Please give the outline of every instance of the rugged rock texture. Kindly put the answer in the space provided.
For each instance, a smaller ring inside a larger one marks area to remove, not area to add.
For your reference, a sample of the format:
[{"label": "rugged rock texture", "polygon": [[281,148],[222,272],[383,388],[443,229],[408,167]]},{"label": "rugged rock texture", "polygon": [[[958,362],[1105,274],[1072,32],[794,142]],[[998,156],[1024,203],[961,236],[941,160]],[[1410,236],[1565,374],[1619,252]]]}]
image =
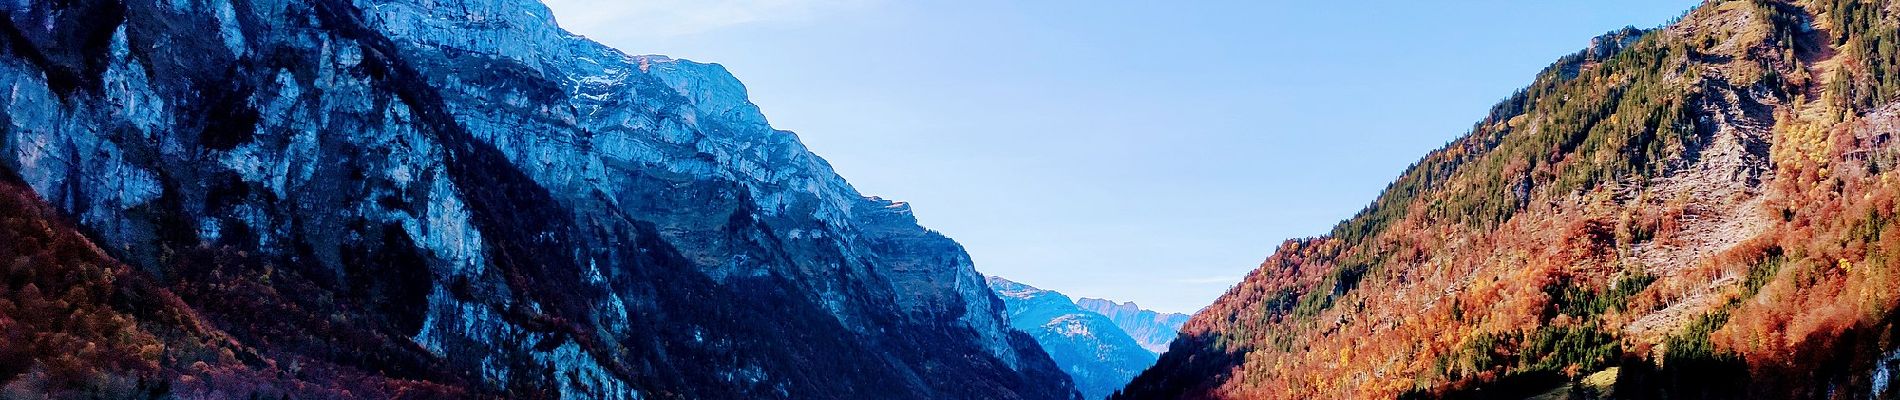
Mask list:
[{"label": "rugged rock texture", "polygon": [[1503,101],[1467,135],[1424,157],[1363,211],[1323,237],[1289,240],[1241,283],[1192,319],[1156,366],[1135,379],[1120,398],[1895,398],[1893,349],[1900,346],[1900,184],[1896,177],[1900,116],[1900,4],[1888,1],[1824,0],[1707,2],[1663,29],[1616,31],[1542,72],[1531,86]]},{"label": "rugged rock texture", "polygon": [[1143,309],[1133,302],[1116,303],[1105,299],[1081,298],[1075,302],[1078,307],[1109,317],[1112,322],[1132,337],[1144,348],[1158,354],[1166,351],[1170,342],[1178,336],[1179,331],[1189,319],[1190,315],[1175,313],[1164,313]]},{"label": "rugged rock texture", "polygon": [[114,260],[7,170],[0,175],[0,244],[0,260],[8,260],[0,269],[0,399],[61,398],[135,399],[148,398],[239,398],[258,393],[294,393],[300,398],[439,398],[469,396],[468,391],[440,382],[411,381],[364,373],[307,357],[291,355],[270,359],[215,327],[170,290],[157,284],[149,275]]},{"label": "rugged rock texture", "polygon": [[[73,221],[102,249],[173,293],[211,326],[229,335],[243,368],[286,382],[313,368],[442,388],[453,395],[546,398],[1072,398],[1072,385],[1030,338],[1007,327],[1003,303],[991,294],[958,244],[918,225],[905,204],[860,195],[788,132],[771,129],[737,80],[717,65],[625,54],[559,30],[547,9],[533,0],[73,0],[1,3],[0,164]],[[177,369],[156,368],[136,376],[165,383],[186,379]],[[254,388],[262,396],[289,394],[292,386],[271,384]],[[5,360],[9,367],[34,368],[48,360]],[[338,397],[383,397],[370,392],[344,391]]]},{"label": "rugged rock texture", "polygon": [[1080,308],[1065,295],[996,277],[988,277],[988,284],[1006,304],[1012,326],[1034,337],[1062,369],[1067,372],[1086,399],[1103,399],[1122,387],[1138,373],[1155,362],[1156,354],[1145,351],[1136,340],[1123,331],[1107,316]]}]

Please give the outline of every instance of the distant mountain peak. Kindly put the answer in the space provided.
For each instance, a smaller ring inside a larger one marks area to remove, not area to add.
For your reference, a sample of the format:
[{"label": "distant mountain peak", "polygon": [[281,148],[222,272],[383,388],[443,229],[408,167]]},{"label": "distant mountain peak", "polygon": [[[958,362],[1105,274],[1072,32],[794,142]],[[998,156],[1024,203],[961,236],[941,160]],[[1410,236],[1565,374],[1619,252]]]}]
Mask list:
[{"label": "distant mountain peak", "polygon": [[1077,300],[1078,303],[1087,302],[1103,302],[1111,304],[1117,307],[1126,308],[1131,308],[1140,309],[1139,305],[1133,301],[1116,302],[1111,300],[1098,298],[1082,297]]},{"label": "distant mountain peak", "polygon": [[1190,318],[1188,314],[1172,313],[1165,313],[1144,309],[1132,301],[1117,303],[1110,300],[1095,298],[1081,298],[1075,302],[1081,308],[1105,315],[1141,344],[1143,348],[1157,354],[1165,352],[1171,342]]},{"label": "distant mountain peak", "polygon": [[986,277],[987,284],[1004,301],[1011,326],[1035,338],[1063,370],[1068,373],[1084,396],[1093,399],[1105,398],[1124,385],[1138,373],[1153,364],[1157,357],[1110,317],[1078,306],[1062,293],[1043,289],[998,277]]}]

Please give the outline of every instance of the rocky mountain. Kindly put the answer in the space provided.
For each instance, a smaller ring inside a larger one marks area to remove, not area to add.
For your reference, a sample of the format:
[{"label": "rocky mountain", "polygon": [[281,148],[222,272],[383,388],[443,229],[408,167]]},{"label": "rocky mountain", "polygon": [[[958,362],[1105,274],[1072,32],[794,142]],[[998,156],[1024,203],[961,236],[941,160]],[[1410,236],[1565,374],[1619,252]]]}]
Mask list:
[{"label": "rocky mountain", "polygon": [[1706,2],[1662,29],[1614,31],[1544,70],[1530,86],[1498,104],[1464,136],[1429,154],[1398,177],[1371,205],[1324,236],[1287,241],[1241,283],[1193,318],[1155,367],[1138,376],[1118,398],[1895,398],[1900,359],[1900,178],[1900,2],[1854,0],[1740,0]]},{"label": "rocky mountain", "polygon": [[957,243],[917,225],[907,204],[861,195],[788,132],[771,128],[739,81],[718,65],[623,53],[559,29],[546,7],[530,0],[65,0],[0,3],[0,168],[8,179],[11,260],[0,296],[0,351],[0,369],[0,390],[111,397],[514,398],[865,398],[1069,399],[1078,396],[1069,379],[1030,337],[1009,327],[1004,309]]},{"label": "rocky mountain", "polygon": [[987,278],[988,284],[1005,303],[1012,327],[1032,336],[1073,380],[1078,390],[1086,399],[1104,399],[1124,386],[1138,373],[1152,365],[1156,359],[1156,354],[1144,350],[1139,342],[1121,329],[1110,317],[1081,308],[1066,295],[991,276]]},{"label": "rocky mountain", "polygon": [[1132,337],[1144,348],[1156,354],[1165,352],[1170,342],[1177,336],[1179,331],[1189,319],[1190,315],[1175,313],[1164,313],[1143,309],[1133,302],[1116,303],[1105,299],[1081,298],[1074,302],[1080,308],[1109,317],[1112,322]]}]

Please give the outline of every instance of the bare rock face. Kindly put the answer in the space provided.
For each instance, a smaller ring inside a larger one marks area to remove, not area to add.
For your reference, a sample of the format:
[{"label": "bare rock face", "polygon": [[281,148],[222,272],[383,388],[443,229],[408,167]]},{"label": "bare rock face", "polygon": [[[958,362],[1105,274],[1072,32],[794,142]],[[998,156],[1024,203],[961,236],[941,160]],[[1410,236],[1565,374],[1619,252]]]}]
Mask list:
[{"label": "bare rock face", "polygon": [[[586,398],[1072,398],[1076,391],[1031,338],[1009,329],[1002,307],[956,242],[919,226],[905,204],[861,195],[788,132],[772,129],[736,79],[719,65],[626,54],[561,30],[543,5],[529,0],[97,0],[4,4],[5,53],[0,55],[1,162],[48,202],[72,217],[111,255],[159,279],[216,324],[259,352],[394,377],[463,386],[467,393]],[[272,312],[234,297],[295,306],[301,313]]]}]

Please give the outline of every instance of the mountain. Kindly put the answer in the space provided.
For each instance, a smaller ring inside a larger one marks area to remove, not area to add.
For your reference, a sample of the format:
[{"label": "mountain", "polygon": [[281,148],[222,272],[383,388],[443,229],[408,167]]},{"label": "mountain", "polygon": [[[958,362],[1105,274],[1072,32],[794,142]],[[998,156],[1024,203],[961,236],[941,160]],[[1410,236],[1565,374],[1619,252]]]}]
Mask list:
[{"label": "mountain", "polygon": [[1073,380],[1078,390],[1086,399],[1103,399],[1114,393],[1138,373],[1152,365],[1156,359],[1156,355],[1143,349],[1138,341],[1127,334],[1107,316],[1080,308],[1065,295],[992,276],[987,278],[988,285],[1005,302],[1011,326],[1030,335],[1047,350],[1050,356]]},{"label": "mountain", "polygon": [[1074,303],[1080,308],[1109,317],[1113,323],[1131,336],[1144,348],[1156,354],[1165,352],[1170,342],[1177,336],[1179,331],[1189,319],[1189,315],[1176,313],[1160,313],[1155,311],[1142,309],[1134,302],[1115,303],[1106,299],[1080,298]]},{"label": "mountain", "polygon": [[1499,103],[1465,135],[1412,165],[1365,209],[1321,237],[1289,240],[1216,303],[1195,315],[1155,366],[1136,378],[1118,398],[1734,398],[1895,398],[1900,344],[1900,182],[1900,140],[1900,5],[1890,1],[1827,0],[1706,2],[1661,29],[1613,31],[1541,72],[1530,86]]},{"label": "mountain", "polygon": [[1069,399],[1078,396],[1071,382],[1032,338],[1009,327],[1005,310],[956,242],[918,225],[907,204],[861,195],[789,132],[773,129],[734,77],[718,65],[623,53],[559,29],[547,8],[532,0],[72,0],[0,4],[0,168],[10,180],[5,222],[18,228],[2,297],[0,353],[29,355],[0,358],[0,390],[30,394],[59,388],[80,396],[393,398],[872,398]]}]

